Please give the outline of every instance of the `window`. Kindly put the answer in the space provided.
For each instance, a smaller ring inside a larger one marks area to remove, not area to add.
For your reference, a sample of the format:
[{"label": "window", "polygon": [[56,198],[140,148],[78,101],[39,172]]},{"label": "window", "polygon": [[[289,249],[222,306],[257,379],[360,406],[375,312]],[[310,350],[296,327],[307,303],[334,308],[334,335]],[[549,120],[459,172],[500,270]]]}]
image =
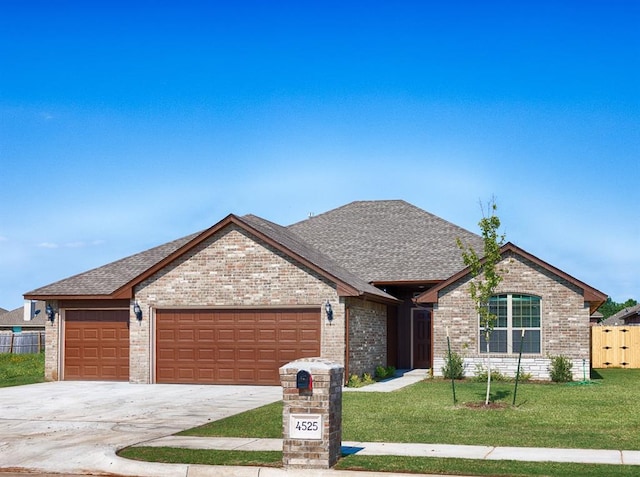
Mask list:
[{"label": "window", "polygon": [[[495,295],[490,299],[489,306],[491,312],[498,317],[490,337],[490,353],[519,353],[522,334],[524,329],[524,340],[522,344],[522,353],[537,354],[541,353],[541,315],[540,298],[535,296],[514,294]],[[484,330],[480,328],[480,353],[486,353],[486,341]]]}]

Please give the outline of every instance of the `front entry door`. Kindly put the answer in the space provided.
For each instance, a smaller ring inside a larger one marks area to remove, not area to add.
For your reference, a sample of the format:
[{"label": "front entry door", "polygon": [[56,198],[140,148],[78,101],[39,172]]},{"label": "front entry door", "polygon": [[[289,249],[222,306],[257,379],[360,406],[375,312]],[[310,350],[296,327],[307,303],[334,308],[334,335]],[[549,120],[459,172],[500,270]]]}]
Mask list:
[{"label": "front entry door", "polygon": [[431,314],[430,310],[420,309],[412,309],[412,368],[427,369],[431,368]]}]

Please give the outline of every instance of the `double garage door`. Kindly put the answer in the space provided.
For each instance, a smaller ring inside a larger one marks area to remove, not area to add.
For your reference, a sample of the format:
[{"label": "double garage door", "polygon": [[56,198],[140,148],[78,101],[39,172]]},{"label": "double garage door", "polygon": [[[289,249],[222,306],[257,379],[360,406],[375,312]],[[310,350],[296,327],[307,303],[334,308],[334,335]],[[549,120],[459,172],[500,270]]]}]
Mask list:
[{"label": "double garage door", "polygon": [[156,381],[160,383],[196,383],[279,385],[278,367],[298,358],[320,356],[320,310],[312,309],[198,310],[157,310],[156,315]]}]

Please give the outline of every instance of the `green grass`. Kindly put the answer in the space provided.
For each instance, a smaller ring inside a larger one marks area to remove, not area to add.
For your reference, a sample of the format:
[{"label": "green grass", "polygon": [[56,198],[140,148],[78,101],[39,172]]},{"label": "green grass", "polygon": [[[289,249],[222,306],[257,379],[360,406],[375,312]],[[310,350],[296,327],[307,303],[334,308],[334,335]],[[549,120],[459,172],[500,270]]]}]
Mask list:
[{"label": "green grass", "polygon": [[176,435],[191,436],[199,436],[244,437],[269,438],[282,438],[283,427],[282,426],[282,419],[283,405],[282,400],[251,411],[231,416],[220,421],[216,421],[188,430],[179,433]]},{"label": "green grass", "polygon": [[[640,413],[633,412],[640,390],[640,370],[607,369],[597,371],[593,385],[525,383],[519,385],[516,406],[511,406],[513,395],[513,383],[493,383],[492,388],[493,400],[505,406],[499,409],[470,408],[467,403],[480,403],[484,401],[485,384],[466,381],[456,383],[457,405],[452,404],[451,382],[436,379],[422,382],[393,393],[343,393],[343,441],[402,442],[447,444],[640,450]],[[474,475],[595,475],[637,475],[639,466],[619,466],[472,460],[383,456],[375,457],[351,455],[340,460],[338,468],[362,469],[399,472],[420,472]],[[180,435],[282,438],[282,403],[278,402],[255,410],[182,432]],[[261,465],[273,465],[273,461],[263,461],[247,452],[247,458]],[[162,452],[157,450],[147,454],[149,461],[162,456]],[[216,451],[219,459],[225,451]],[[134,448],[130,450],[134,456],[138,451]]]},{"label": "green grass", "polygon": [[16,386],[44,382],[44,353],[26,354],[18,354],[2,353],[0,356],[0,387]]},{"label": "green grass", "polygon": [[[599,372],[598,384],[581,385],[528,383],[519,385],[516,406],[511,406],[513,395],[513,383],[493,383],[492,388],[495,401],[507,404],[503,409],[471,409],[464,403],[476,403],[484,400],[485,384],[466,381],[456,383],[457,405],[453,406],[450,382],[439,380],[425,381],[393,393],[343,393],[343,441],[402,442],[510,446],[617,449],[640,449],[640,413],[633,412],[640,390],[640,370],[607,369]],[[278,438],[282,436],[282,403],[276,403],[184,432],[181,435]]]},{"label": "green grass", "polygon": [[501,476],[518,477],[544,476],[581,477],[606,477],[638,476],[639,466],[625,465],[604,465],[540,462],[470,460],[471,459],[451,459],[424,457],[374,456],[359,456],[355,455],[342,458],[334,468],[342,470],[352,470],[447,475]]},{"label": "green grass", "polygon": [[250,466],[279,467],[282,463],[282,452],[274,451],[256,451],[252,452],[234,451],[207,450],[182,449],[166,447],[134,447],[121,450],[118,453],[119,456],[136,460],[149,461],[167,463],[184,463],[208,465]]}]

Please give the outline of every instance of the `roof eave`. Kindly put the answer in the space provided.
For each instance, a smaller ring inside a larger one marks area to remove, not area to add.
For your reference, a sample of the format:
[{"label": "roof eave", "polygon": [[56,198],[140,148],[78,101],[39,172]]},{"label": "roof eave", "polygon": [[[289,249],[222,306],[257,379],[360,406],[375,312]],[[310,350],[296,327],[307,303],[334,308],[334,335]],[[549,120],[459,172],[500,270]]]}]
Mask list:
[{"label": "roof eave", "polygon": [[29,293],[24,295],[23,294],[24,299],[31,300],[51,301],[54,300],[95,300],[118,299],[122,299],[127,297],[110,295],[98,294],[80,294],[76,295],[66,294],[37,294]]}]

